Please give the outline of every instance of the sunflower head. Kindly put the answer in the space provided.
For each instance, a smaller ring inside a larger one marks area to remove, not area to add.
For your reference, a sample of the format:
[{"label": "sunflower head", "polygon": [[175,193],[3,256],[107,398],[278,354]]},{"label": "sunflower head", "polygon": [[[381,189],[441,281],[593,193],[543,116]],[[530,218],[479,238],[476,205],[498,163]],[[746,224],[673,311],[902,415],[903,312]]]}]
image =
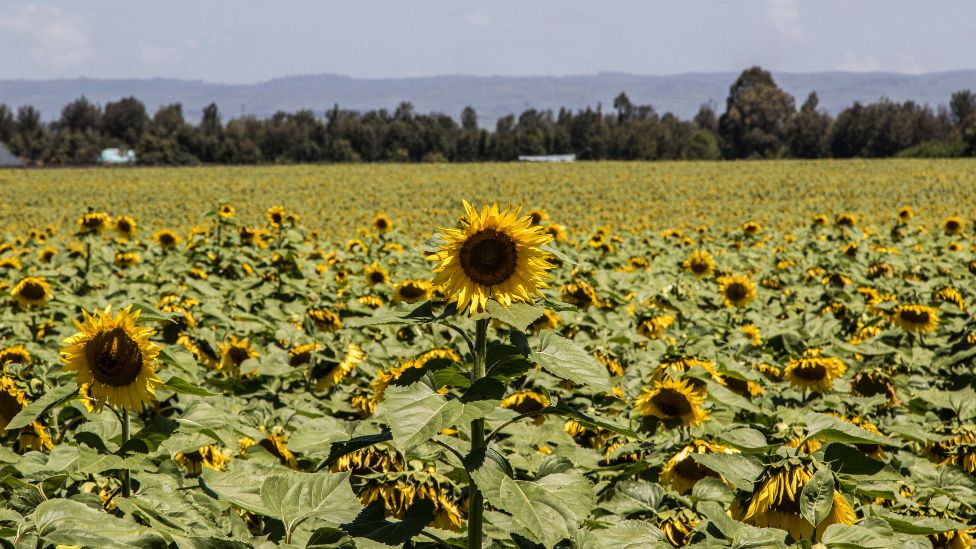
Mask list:
[{"label": "sunflower head", "polygon": [[847,366],[839,358],[816,356],[805,356],[792,359],[784,371],[784,376],[791,385],[800,389],[821,392],[825,392],[830,390],[834,381],[846,372]]},{"label": "sunflower head", "polygon": [[835,225],[839,227],[848,228],[854,227],[857,223],[857,217],[852,213],[843,212],[838,214],[835,218]]},{"label": "sunflower head", "polygon": [[295,367],[304,365],[310,363],[313,355],[319,348],[318,343],[312,342],[305,344],[293,347],[288,351],[289,357],[289,365]]},{"label": "sunflower head", "polygon": [[568,235],[567,231],[565,227],[559,224],[552,223],[546,226],[545,231],[552,237],[554,241],[565,241],[568,239]]},{"label": "sunflower head", "polygon": [[135,235],[137,226],[136,219],[126,215],[120,215],[115,221],[115,228],[123,237],[131,237]]},{"label": "sunflower head", "polygon": [[287,213],[283,207],[279,206],[272,206],[266,211],[266,216],[268,223],[271,227],[279,228],[283,225],[287,218]]},{"label": "sunflower head", "polygon": [[13,297],[22,307],[44,306],[53,294],[50,284],[42,278],[38,277],[26,277],[18,282],[10,292]]},{"label": "sunflower head", "polygon": [[736,451],[722,445],[696,439],[691,444],[686,446],[666,462],[659,476],[659,482],[680,493],[684,493],[690,490],[700,480],[707,477],[719,477],[718,473],[709,469],[694,459],[691,454],[732,453]]},{"label": "sunflower head", "polygon": [[905,223],[913,217],[914,213],[910,206],[903,206],[898,210],[897,215],[898,222]]},{"label": "sunflower head", "polygon": [[548,220],[549,216],[543,209],[536,208],[529,211],[527,215],[531,218],[532,225],[539,225],[544,221]]},{"label": "sunflower head", "polygon": [[719,278],[720,292],[726,307],[746,307],[756,296],[756,287],[754,282],[746,276],[738,275],[724,276]]},{"label": "sunflower head", "polygon": [[386,214],[382,213],[378,213],[373,219],[372,226],[377,232],[382,233],[387,233],[393,229],[393,224],[390,218]]},{"label": "sunflower head", "polygon": [[31,362],[32,358],[30,352],[22,345],[16,345],[0,350],[0,366],[4,366],[8,364],[27,364]]},{"label": "sunflower head", "polygon": [[548,407],[550,403],[548,398],[544,395],[540,393],[532,391],[519,391],[504,398],[501,402],[501,407],[509,409],[521,414],[536,412]]},{"label": "sunflower head", "polygon": [[90,212],[80,216],[78,223],[80,233],[101,233],[105,228],[109,226],[111,219],[108,213],[102,212]]},{"label": "sunflower head", "polygon": [[233,217],[235,213],[235,209],[233,205],[225,203],[220,205],[217,211],[217,215],[223,220],[227,220]]},{"label": "sunflower head", "polygon": [[338,384],[344,379],[354,370],[356,366],[364,361],[366,356],[358,345],[352,344],[348,344],[345,354],[341,360],[337,361],[323,363],[314,368],[310,374],[311,378],[315,381],[315,388],[319,391],[325,391]]},{"label": "sunflower head", "polygon": [[29,404],[26,395],[17,385],[14,379],[6,375],[0,375],[0,430],[4,430],[9,422]]},{"label": "sunflower head", "polygon": [[57,253],[57,249],[51,246],[47,246],[38,251],[38,256],[39,260],[43,263],[50,263],[54,257]]},{"label": "sunflower head", "polygon": [[327,309],[317,308],[312,308],[307,311],[307,315],[315,324],[318,328],[326,332],[334,332],[342,327],[342,322],[340,317],[337,313]]},{"label": "sunflower head", "polygon": [[158,243],[159,246],[165,249],[174,249],[180,244],[181,239],[174,231],[167,229],[163,229],[156,232],[152,235],[152,240]]},{"label": "sunflower head", "polygon": [[386,284],[389,280],[389,273],[381,266],[377,262],[373,262],[372,264],[365,268],[364,273],[366,280],[369,285]]},{"label": "sunflower head", "polygon": [[430,297],[431,289],[431,284],[429,281],[413,279],[409,279],[397,283],[394,287],[393,301],[397,303],[401,302],[412,303],[425,300]]},{"label": "sunflower head", "polygon": [[892,321],[903,330],[909,332],[917,332],[922,333],[935,331],[938,327],[939,321],[938,311],[932,307],[916,304],[902,304],[894,307],[890,313]]},{"label": "sunflower head", "polygon": [[667,424],[678,424],[686,426],[699,426],[709,417],[709,413],[701,408],[706,396],[703,391],[699,391],[687,380],[665,378],[661,381],[655,381],[652,389],[645,388],[642,395],[635,400],[635,410],[645,416],[652,415],[662,420]]},{"label": "sunflower head", "polygon": [[230,335],[227,341],[218,345],[221,357],[220,364],[220,369],[233,373],[238,373],[242,363],[249,359],[258,357],[259,355],[252,347],[247,338],[238,338],[234,335]]},{"label": "sunflower head", "polygon": [[133,312],[130,305],[113,316],[110,307],[91,315],[83,311],[84,321],[74,323],[79,332],[63,341],[62,358],[65,370],[75,372],[79,386],[89,383],[89,393],[96,409],[101,409],[105,403],[129,410],[140,411],[149,402],[153,400],[156,388],[162,385],[162,381],[155,373],[155,360],[161,349],[148,339],[155,332],[150,328],[137,326],[140,310]]},{"label": "sunflower head", "polygon": [[747,236],[754,236],[759,234],[763,231],[762,225],[757,222],[753,221],[749,221],[742,224],[742,229],[743,233]]},{"label": "sunflower head", "polygon": [[117,252],[114,257],[114,264],[121,269],[125,269],[137,264],[141,261],[141,256],[135,252]]},{"label": "sunflower head", "polygon": [[685,269],[698,277],[702,277],[710,275],[714,270],[715,265],[711,254],[704,250],[695,250],[682,264]]},{"label": "sunflower head", "polygon": [[943,230],[948,235],[958,235],[963,231],[964,225],[964,221],[960,218],[956,216],[950,216],[943,221]]},{"label": "sunflower head", "polygon": [[561,323],[561,318],[557,313],[548,308],[546,308],[541,316],[528,326],[528,330],[533,333],[545,330],[556,330]]},{"label": "sunflower head", "polygon": [[540,289],[548,286],[545,281],[551,276],[546,272],[553,267],[548,260],[550,254],[540,248],[553,239],[541,227],[532,225],[531,216],[518,217],[519,209],[499,209],[497,205],[484,206],[480,214],[469,203],[463,201],[466,216],[457,229],[442,229],[441,235],[445,242],[429,259],[438,262],[433,271],[438,273],[434,283],[447,285],[451,295],[456,295],[459,313],[467,310],[469,314],[483,312],[489,297],[506,307],[513,302],[533,302],[533,296],[541,294]]}]

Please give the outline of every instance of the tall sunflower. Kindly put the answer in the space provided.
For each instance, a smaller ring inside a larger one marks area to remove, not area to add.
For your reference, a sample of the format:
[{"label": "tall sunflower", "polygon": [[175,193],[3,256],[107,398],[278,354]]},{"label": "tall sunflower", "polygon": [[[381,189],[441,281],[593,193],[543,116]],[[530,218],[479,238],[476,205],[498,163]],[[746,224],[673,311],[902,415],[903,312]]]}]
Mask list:
[{"label": "tall sunflower", "polygon": [[63,340],[62,358],[65,370],[76,372],[78,385],[90,384],[89,393],[96,409],[100,410],[105,403],[128,410],[141,411],[145,404],[153,400],[156,388],[164,384],[155,372],[155,360],[161,349],[148,339],[154,332],[153,328],[137,326],[140,310],[133,312],[130,305],[113,316],[110,306],[92,315],[83,310],[84,322],[75,322],[78,333]]},{"label": "tall sunflower", "polygon": [[38,277],[27,277],[20,280],[12,289],[11,294],[16,301],[23,307],[38,306],[44,306],[53,294],[50,284],[42,278]]},{"label": "tall sunflower", "polygon": [[270,226],[275,227],[281,227],[285,221],[287,214],[284,208],[280,206],[271,206],[266,213],[266,217]]},{"label": "tall sunflower", "polygon": [[931,332],[937,329],[939,322],[938,311],[931,307],[915,304],[902,304],[893,308],[890,314],[891,320],[902,329],[908,332]]},{"label": "tall sunflower", "polygon": [[446,283],[451,295],[457,295],[458,311],[470,314],[484,311],[488,299],[492,298],[507,308],[513,301],[532,302],[534,294],[541,295],[540,289],[548,287],[545,280],[551,277],[545,272],[553,267],[548,260],[550,254],[540,248],[553,238],[539,226],[533,226],[531,216],[518,217],[519,209],[499,210],[497,204],[483,207],[480,214],[466,201],[462,202],[467,216],[460,221],[460,229],[441,229],[441,235],[446,242],[428,259],[437,261],[435,284]]},{"label": "tall sunflower", "polygon": [[655,381],[652,389],[645,388],[642,395],[635,400],[635,410],[645,416],[651,415],[670,423],[679,423],[685,426],[699,426],[709,417],[709,413],[701,408],[706,398],[704,391],[697,391],[688,380],[665,379],[661,381]]},{"label": "tall sunflower", "polygon": [[746,276],[738,275],[732,276],[723,276],[718,279],[720,290],[725,306],[730,307],[744,307],[757,297],[755,283]]}]

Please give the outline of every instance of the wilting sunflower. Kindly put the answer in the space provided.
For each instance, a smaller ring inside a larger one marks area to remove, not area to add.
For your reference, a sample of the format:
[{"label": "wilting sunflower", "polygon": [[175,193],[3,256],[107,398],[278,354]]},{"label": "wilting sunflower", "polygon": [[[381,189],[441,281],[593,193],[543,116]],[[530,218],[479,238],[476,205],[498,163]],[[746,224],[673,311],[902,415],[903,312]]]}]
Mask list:
[{"label": "wilting sunflower", "polygon": [[181,238],[176,233],[168,229],[163,229],[154,233],[151,238],[163,248],[168,250],[176,248],[180,244]]},{"label": "wilting sunflower", "polygon": [[314,342],[296,346],[289,349],[289,365],[295,367],[310,363],[314,352],[318,350],[318,344]]},{"label": "wilting sunflower", "polygon": [[100,233],[111,224],[111,219],[108,213],[102,212],[90,212],[80,216],[78,223],[80,233]]},{"label": "wilting sunflower", "polygon": [[[812,473],[803,465],[794,465],[767,471],[765,479],[760,488],[753,493],[747,501],[734,501],[729,511],[732,518],[754,526],[766,528],[779,528],[787,531],[796,540],[810,538],[814,527],[801,516],[799,502],[802,489],[812,477]],[[831,510],[816,529],[817,539],[821,538],[827,527],[833,524],[852,524],[856,519],[856,515],[845,497],[835,489],[833,493]]]},{"label": "wilting sunflower", "polygon": [[902,304],[893,308],[890,314],[891,320],[902,329],[908,332],[917,332],[922,333],[935,331],[938,327],[939,321],[938,311],[932,307],[916,304]]},{"label": "wilting sunflower", "polygon": [[380,233],[387,233],[393,229],[393,224],[390,218],[386,214],[382,213],[378,213],[373,219],[372,224],[373,228]]},{"label": "wilting sunflower", "polygon": [[320,330],[327,332],[332,332],[342,328],[342,322],[339,315],[335,312],[326,309],[312,308],[307,311],[307,315],[315,324]]},{"label": "wilting sunflower", "polygon": [[714,260],[709,252],[702,250],[695,250],[682,264],[684,268],[698,277],[708,276],[714,271]]},{"label": "wilting sunflower", "polygon": [[661,381],[655,381],[652,389],[643,388],[643,394],[635,400],[635,410],[645,416],[652,415],[668,423],[679,423],[685,426],[699,426],[709,417],[709,413],[701,408],[706,398],[704,391],[697,391],[688,380],[676,380],[668,378]]},{"label": "wilting sunflower", "polygon": [[945,286],[936,291],[933,296],[933,300],[937,302],[945,302],[954,304],[961,310],[965,311],[966,307],[965,300],[961,293],[956,289],[950,286]]},{"label": "wilting sunflower", "polygon": [[699,522],[698,516],[690,509],[675,509],[659,514],[661,520],[659,527],[665,538],[673,547],[682,547],[688,544],[691,540],[691,534]]},{"label": "wilting sunflower", "polygon": [[680,493],[684,493],[692,489],[695,484],[700,480],[707,477],[719,477],[718,473],[702,465],[693,458],[692,454],[736,453],[735,450],[719,444],[712,443],[698,439],[694,439],[691,444],[686,446],[665,463],[659,476],[659,482],[663,485],[668,486]]},{"label": "wilting sunflower", "polygon": [[548,407],[550,403],[548,398],[544,395],[540,393],[532,391],[519,391],[504,398],[501,402],[501,407],[510,409],[520,414],[533,413]]},{"label": "wilting sunflower", "polygon": [[366,280],[369,285],[386,284],[389,280],[389,273],[381,266],[376,262],[374,262],[364,269],[364,275]]},{"label": "wilting sunflower", "polygon": [[260,446],[279,459],[280,463],[292,469],[298,469],[297,459],[294,454],[287,447],[288,436],[284,434],[283,430],[279,428],[274,428],[268,436],[257,443]]},{"label": "wilting sunflower", "polygon": [[945,219],[943,223],[943,230],[948,235],[955,235],[960,234],[963,230],[965,222],[960,218],[956,216],[952,216]]},{"label": "wilting sunflower", "polygon": [[174,456],[174,460],[182,467],[186,469],[189,475],[194,476],[201,474],[203,467],[215,470],[222,471],[226,468],[226,463],[230,461],[230,457],[226,455],[218,448],[214,445],[205,445],[195,451],[189,452],[179,452]]},{"label": "wilting sunflower", "polygon": [[409,279],[397,283],[394,287],[393,302],[397,303],[401,302],[408,303],[413,303],[428,299],[430,295],[431,285],[429,281],[414,279]]},{"label": "wilting sunflower", "polygon": [[458,229],[441,229],[441,235],[445,241],[437,252],[427,258],[439,262],[433,270],[438,274],[434,283],[447,285],[451,295],[457,295],[458,311],[471,314],[484,311],[489,297],[506,307],[514,301],[532,302],[535,294],[541,295],[540,289],[549,286],[544,282],[549,277],[547,270],[553,268],[548,259],[550,254],[540,248],[553,239],[541,227],[533,226],[529,215],[518,219],[519,210],[506,209],[500,211],[497,205],[484,206],[480,214],[466,201],[462,201],[467,217],[462,220]]},{"label": "wilting sunflower", "polygon": [[323,363],[319,365],[311,372],[311,376],[315,383],[315,389],[318,391],[325,391],[341,382],[357,365],[365,360],[366,356],[358,345],[354,344],[348,344],[345,355],[340,361],[329,363]]},{"label": "wilting sunflower", "polygon": [[50,284],[42,278],[38,277],[27,277],[20,280],[12,289],[11,294],[16,301],[23,307],[44,306],[53,294]]},{"label": "wilting sunflower", "polygon": [[757,297],[755,283],[746,276],[738,275],[732,276],[723,276],[718,279],[721,294],[726,307],[744,307]]},{"label": "wilting sunflower", "polygon": [[595,290],[590,284],[583,280],[577,280],[563,285],[559,289],[561,298],[567,302],[582,308],[593,306],[599,307],[601,302]]},{"label": "wilting sunflower", "polygon": [[161,349],[148,339],[154,332],[153,328],[136,326],[140,311],[131,312],[131,305],[112,316],[111,306],[92,315],[83,310],[84,322],[74,324],[80,332],[63,340],[62,358],[65,370],[76,372],[78,385],[90,384],[89,393],[96,409],[100,410],[105,403],[128,410],[141,411],[145,404],[153,400],[156,388],[164,383],[154,372],[154,362]]},{"label": "wilting sunflower", "polygon": [[266,217],[270,226],[275,227],[281,227],[286,220],[287,214],[284,208],[280,206],[271,206],[266,213]]},{"label": "wilting sunflower", "polygon": [[247,338],[238,338],[234,335],[230,335],[229,340],[217,345],[221,355],[220,364],[220,369],[231,373],[235,375],[239,374],[242,363],[249,359],[258,357],[259,353],[252,348]]},{"label": "wilting sunflower", "polygon": [[217,215],[222,219],[227,220],[233,217],[235,213],[235,209],[233,205],[224,203],[220,205],[217,211]]},{"label": "wilting sunflower", "polygon": [[846,373],[847,367],[839,358],[815,356],[820,353],[810,353],[810,355],[792,359],[784,371],[784,376],[792,386],[805,390],[821,392],[830,391],[834,380]]},{"label": "wilting sunflower", "polygon": [[675,319],[674,315],[661,315],[642,320],[637,328],[637,332],[641,335],[649,339],[659,339],[663,336],[665,331],[674,323]]}]

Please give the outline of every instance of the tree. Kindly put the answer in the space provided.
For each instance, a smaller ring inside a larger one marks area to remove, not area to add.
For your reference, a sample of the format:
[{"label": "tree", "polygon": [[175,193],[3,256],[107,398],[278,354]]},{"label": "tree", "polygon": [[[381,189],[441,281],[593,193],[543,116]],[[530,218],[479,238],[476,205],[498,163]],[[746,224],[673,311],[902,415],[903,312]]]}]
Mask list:
[{"label": "tree", "polygon": [[798,114],[791,121],[786,132],[786,140],[791,156],[798,158],[819,158],[826,157],[829,152],[828,138],[832,121],[830,116],[817,110],[819,102],[816,92],[811,92],[803,104]]},{"label": "tree", "polygon": [[777,86],[770,73],[756,66],[744,71],[732,85],[727,100],[726,111],[719,120],[719,133],[722,140],[725,156],[731,158],[746,158],[755,157],[768,158],[782,156],[786,151],[784,140],[786,130],[795,110],[793,98]]},{"label": "tree", "polygon": [[62,109],[61,116],[57,123],[58,130],[68,130],[74,132],[84,132],[97,130],[102,115],[99,107],[88,101],[86,97],[82,96],[69,104]]},{"label": "tree", "polygon": [[976,94],[969,90],[962,90],[952,94],[950,101],[950,105],[951,119],[960,135],[965,135],[966,131],[976,125]]},{"label": "tree", "polygon": [[142,137],[148,123],[148,118],[145,107],[142,102],[133,97],[127,97],[115,102],[106,103],[102,116],[101,123],[102,132],[108,137],[118,140],[131,147],[135,147]]}]

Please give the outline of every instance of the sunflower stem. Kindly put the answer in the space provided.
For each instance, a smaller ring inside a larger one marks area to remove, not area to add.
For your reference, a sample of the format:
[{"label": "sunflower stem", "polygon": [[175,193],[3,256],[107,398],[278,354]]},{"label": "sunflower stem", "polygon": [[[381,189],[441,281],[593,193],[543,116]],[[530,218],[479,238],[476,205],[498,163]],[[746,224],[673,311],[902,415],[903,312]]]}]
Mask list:
[{"label": "sunflower stem", "polygon": [[[484,510],[483,497],[474,480],[469,473],[469,502],[468,525],[468,549],[481,549],[482,545],[483,515]],[[471,374],[472,385],[485,375],[485,366],[487,342],[487,329],[490,318],[485,318],[477,321],[476,326],[475,349],[473,367]],[[483,417],[471,421],[471,453],[486,448],[485,427]]]},{"label": "sunflower stem", "polygon": [[[128,411],[123,408],[120,418],[122,434],[121,435],[121,449],[122,456],[124,459],[124,449],[126,444],[130,439],[130,423]],[[129,468],[124,468],[122,471],[122,476],[121,480],[122,486],[122,495],[127,498],[131,496],[130,473]]]}]

